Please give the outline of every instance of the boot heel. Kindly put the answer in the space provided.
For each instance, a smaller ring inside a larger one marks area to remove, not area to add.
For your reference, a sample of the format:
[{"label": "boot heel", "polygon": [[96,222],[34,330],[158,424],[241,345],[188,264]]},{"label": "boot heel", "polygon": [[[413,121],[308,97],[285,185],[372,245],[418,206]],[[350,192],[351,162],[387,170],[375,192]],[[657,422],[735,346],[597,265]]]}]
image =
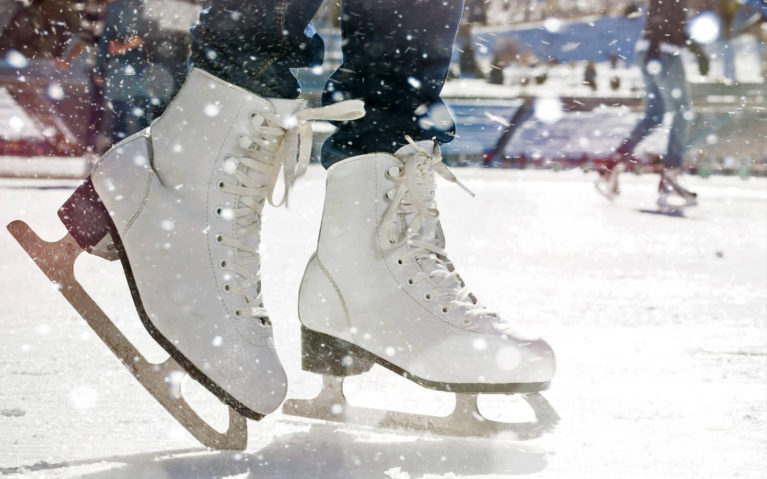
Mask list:
[{"label": "boot heel", "polygon": [[58,209],[58,216],[67,229],[69,233],[81,248],[90,253],[112,260],[119,259],[111,234],[112,222],[109,214],[94,188],[91,180],[89,177],[84,183],[80,185],[65,203]]},{"label": "boot heel", "polygon": [[361,374],[370,370],[375,363],[370,354],[350,343],[341,339],[321,333],[316,332],[302,326],[301,330],[302,340],[302,369],[313,373],[343,377]]}]

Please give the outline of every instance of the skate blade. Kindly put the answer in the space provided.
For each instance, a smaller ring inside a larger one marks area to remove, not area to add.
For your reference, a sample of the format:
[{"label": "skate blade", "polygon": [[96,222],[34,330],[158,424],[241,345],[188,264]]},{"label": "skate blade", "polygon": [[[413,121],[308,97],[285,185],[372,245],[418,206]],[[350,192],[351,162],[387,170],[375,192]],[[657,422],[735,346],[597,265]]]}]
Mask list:
[{"label": "skate blade", "polygon": [[615,201],[617,195],[611,191],[610,187],[604,179],[600,178],[596,178],[598,179],[594,182],[594,186],[597,192],[611,202]]},{"label": "skate blade", "polygon": [[287,400],[283,406],[283,414],[321,420],[412,432],[426,432],[437,435],[464,437],[485,437],[499,435],[509,439],[523,441],[537,438],[545,433],[553,431],[560,419],[557,413],[539,392],[521,395],[532,408],[536,417],[536,421],[514,423],[498,422],[486,418],[479,412],[477,404],[478,394],[456,394],[456,406],[451,414],[443,417],[373,409],[351,405],[347,402],[343,392],[343,384],[344,378],[324,375],[322,391],[314,398],[306,400],[300,399]]},{"label": "skate blade", "polygon": [[663,208],[659,207],[658,209],[639,209],[638,211],[642,213],[673,217],[682,218],[686,218],[683,209],[674,207]]},{"label": "skate blade", "polygon": [[69,234],[56,242],[43,241],[25,222],[16,220],[7,226],[9,231],[48,278],[56,285],[61,293],[124,365],[154,398],[193,436],[201,443],[210,448],[226,450],[244,450],[247,444],[247,419],[229,407],[229,424],[226,433],[220,433],[201,418],[183,398],[181,391],[181,380],[186,373],[172,357],[158,364],[148,362],[121,332],[84,290],[74,276],[74,263],[78,256],[84,251]]}]

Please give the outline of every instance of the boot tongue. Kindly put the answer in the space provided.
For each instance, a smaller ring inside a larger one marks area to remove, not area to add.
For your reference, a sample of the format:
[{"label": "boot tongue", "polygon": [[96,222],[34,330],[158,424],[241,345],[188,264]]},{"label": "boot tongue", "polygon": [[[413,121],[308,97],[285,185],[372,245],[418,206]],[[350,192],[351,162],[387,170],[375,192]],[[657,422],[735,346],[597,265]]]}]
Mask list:
[{"label": "boot tongue", "polygon": [[[438,217],[431,216],[426,211],[420,214],[420,226],[411,237],[432,244],[441,249],[445,247],[444,238]],[[422,162],[427,160],[423,156],[423,151],[431,153],[435,147],[435,143],[431,141],[421,141],[414,144],[409,144],[399,149],[395,155],[405,163],[406,167],[413,167],[412,162]],[[437,211],[436,194],[436,188],[427,188],[420,192],[409,191],[406,201],[414,200],[410,195],[419,194],[423,207],[433,211]],[[451,271],[447,258],[440,258],[442,261],[427,258],[417,260],[420,267],[426,272],[438,270]],[[403,226],[413,226],[419,212],[417,210],[403,216]],[[430,168],[428,172],[418,181],[435,185],[436,173]],[[462,285],[458,282],[448,287],[462,288]]]},{"label": "boot tongue", "polygon": [[[305,107],[306,102],[301,100],[270,99],[273,109],[273,113],[284,122],[283,127],[290,126],[291,120],[295,118],[295,113],[299,111]],[[251,169],[249,169],[246,174],[260,184],[265,185],[269,183],[270,179],[269,174]],[[250,234],[239,239],[257,251],[260,246],[260,234]],[[249,203],[254,206],[258,198],[254,197],[244,197],[239,201]],[[253,256],[238,250],[237,255],[247,259]],[[278,159],[273,160],[278,162]]]},{"label": "boot tongue", "polygon": [[295,114],[306,106],[306,101],[301,99],[297,100],[275,99],[269,99],[273,106],[275,115],[284,120],[283,121],[287,120],[290,124],[290,118],[295,116]]},{"label": "boot tongue", "polygon": [[[401,159],[405,164],[407,168],[414,166],[412,163],[422,162],[427,160],[423,157],[423,151],[432,152],[435,145],[433,141],[421,141],[414,144],[409,144],[402,147],[395,152],[395,156]],[[421,227],[415,232],[415,236],[419,239],[429,242],[441,247],[437,241],[438,223],[438,219],[430,217],[429,215],[421,214]],[[410,191],[405,200],[412,202],[413,198],[409,196],[415,194],[420,194],[420,200],[424,207],[436,210],[435,189],[426,189],[419,193]],[[435,179],[435,172],[431,170],[420,180],[425,183],[434,183]],[[404,215],[404,220],[407,225],[413,225],[413,222],[418,212],[415,212]]]}]

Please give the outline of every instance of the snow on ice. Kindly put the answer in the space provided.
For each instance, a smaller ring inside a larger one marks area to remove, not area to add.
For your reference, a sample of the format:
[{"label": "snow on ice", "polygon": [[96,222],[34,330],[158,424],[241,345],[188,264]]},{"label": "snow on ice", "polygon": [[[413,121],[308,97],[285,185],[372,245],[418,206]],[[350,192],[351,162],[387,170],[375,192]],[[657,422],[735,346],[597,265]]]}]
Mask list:
[{"label": "snow on ice", "polygon": [[[726,477],[761,478],[767,465],[765,391],[767,359],[767,180],[730,177],[684,178],[701,197],[701,205],[680,219],[637,212],[654,206],[657,176],[624,175],[621,199],[611,205],[593,191],[593,176],[575,172],[460,169],[456,173],[478,197],[470,199],[453,186],[441,181],[438,199],[450,254],[467,283],[489,307],[511,318],[513,328],[546,336],[558,353],[558,373],[546,396],[563,419],[557,431],[526,444],[504,438],[460,439],[401,433],[310,421],[276,413],[250,425],[249,448],[242,453],[204,451],[141,387],[54,289],[9,235],[0,235],[4,308],[0,364],[0,474],[29,478],[242,477],[303,478],[468,477],[721,479]],[[312,398],[320,388],[320,378],[301,371],[299,325],[295,313],[296,292],[305,263],[315,247],[325,172],[313,166],[294,191],[290,210],[268,209],[264,227],[264,295],[275,329],[275,344],[290,378],[289,398]],[[78,278],[120,328],[154,362],[166,356],[139,324],[119,265],[85,254],[75,267]],[[64,232],[55,212],[77,183],[66,181],[0,180],[1,221],[24,218],[47,240],[58,239]],[[348,401],[370,407],[448,415],[453,404],[450,395],[428,391],[375,366],[370,373],[346,381]],[[205,418],[221,429],[227,424],[226,409],[193,380],[168,378]],[[479,406],[489,418],[514,420],[527,411],[517,398],[482,395]],[[511,351],[496,358],[501,364],[512,365],[516,355]]]}]

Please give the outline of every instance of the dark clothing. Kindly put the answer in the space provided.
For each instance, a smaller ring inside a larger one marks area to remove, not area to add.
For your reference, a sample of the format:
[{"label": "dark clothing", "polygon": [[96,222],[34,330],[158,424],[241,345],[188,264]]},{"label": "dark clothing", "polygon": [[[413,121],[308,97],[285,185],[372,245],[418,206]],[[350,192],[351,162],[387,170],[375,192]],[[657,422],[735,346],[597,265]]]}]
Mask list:
[{"label": "dark clothing", "polygon": [[647,58],[658,58],[662,43],[679,47],[686,47],[688,36],[686,31],[687,17],[687,0],[650,0],[647,16],[641,38],[649,42],[647,50]]},{"label": "dark clothing", "polygon": [[[454,124],[451,114],[439,96],[446,77],[452,54],[452,47],[463,8],[463,0],[344,0],[342,8],[343,64],[332,74],[325,87],[322,103],[328,104],[350,99],[360,99],[365,102],[366,116],[358,120],[338,124],[338,130],[323,146],[322,163],[326,166],[350,156],[374,152],[393,152],[406,143],[405,135],[421,140],[434,138],[443,144],[452,140]],[[263,96],[295,99],[299,93],[299,85],[288,69],[320,64],[323,57],[323,42],[309,23],[322,0],[213,0],[200,16],[199,22],[192,30],[192,52],[190,64]]]},{"label": "dark clothing", "polygon": [[[104,30],[98,45],[99,49],[97,69],[103,75],[105,82],[105,97],[111,103],[113,132],[113,140],[118,140],[149,125],[153,119],[163,111],[178,89],[185,75],[188,46],[188,34],[162,30],[158,22],[151,16],[146,3],[142,0],[114,0],[107,8]],[[109,53],[110,43],[124,44],[136,37],[143,39],[141,44],[121,53]]]},{"label": "dark clothing", "polygon": [[80,26],[80,17],[72,2],[68,0],[35,0],[30,6],[19,8],[0,37],[0,53],[12,48],[17,50],[29,58],[43,58],[48,59],[60,57],[64,50],[66,44],[74,32],[78,31]]}]

